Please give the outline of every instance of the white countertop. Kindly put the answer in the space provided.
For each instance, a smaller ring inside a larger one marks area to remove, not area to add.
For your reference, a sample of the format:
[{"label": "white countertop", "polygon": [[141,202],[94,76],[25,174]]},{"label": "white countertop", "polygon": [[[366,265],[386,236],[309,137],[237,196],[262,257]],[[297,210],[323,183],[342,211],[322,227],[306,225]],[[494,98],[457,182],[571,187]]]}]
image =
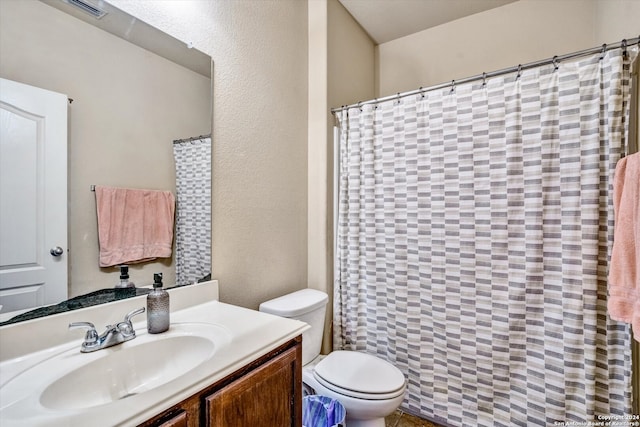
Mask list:
[{"label": "white countertop", "polygon": [[[30,381],[42,384],[18,384],[25,390],[0,400],[0,423],[1,427],[20,426],[98,426],[132,426],[145,421],[187,398],[299,335],[309,327],[304,323],[222,303],[210,297],[217,296],[217,282],[213,281],[204,284],[188,286],[171,293],[171,322],[175,329],[183,328],[194,322],[213,325],[227,334],[227,343],[216,349],[213,357],[175,379],[148,391],[106,404],[86,409],[50,409],[42,405],[39,399],[41,391],[59,374],[52,372]],[[6,326],[0,328],[0,394],[11,382],[13,387],[26,376],[20,374],[44,360],[76,348],[79,354],[83,331],[66,331],[69,321],[93,321],[100,333],[106,324],[120,320],[129,311],[146,304],[143,296]],[[110,349],[134,344],[136,339],[153,339],[146,336],[146,316],[140,315],[134,325],[139,337]],[[111,349],[81,355],[89,357]],[[103,323],[104,318],[111,319]]]}]

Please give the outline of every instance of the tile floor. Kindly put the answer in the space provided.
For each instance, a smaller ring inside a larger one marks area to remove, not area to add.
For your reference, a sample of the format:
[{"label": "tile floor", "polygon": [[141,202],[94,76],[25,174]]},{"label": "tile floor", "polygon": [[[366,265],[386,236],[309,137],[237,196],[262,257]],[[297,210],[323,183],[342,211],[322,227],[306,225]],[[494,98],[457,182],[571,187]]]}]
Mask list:
[{"label": "tile floor", "polygon": [[402,410],[397,410],[392,414],[385,419],[386,427],[439,427],[438,425],[403,412]]}]

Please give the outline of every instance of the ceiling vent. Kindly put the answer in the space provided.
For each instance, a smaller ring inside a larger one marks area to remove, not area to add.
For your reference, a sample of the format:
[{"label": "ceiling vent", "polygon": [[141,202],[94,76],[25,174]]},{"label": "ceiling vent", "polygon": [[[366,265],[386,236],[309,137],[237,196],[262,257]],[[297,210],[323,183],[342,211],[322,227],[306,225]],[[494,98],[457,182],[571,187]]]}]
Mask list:
[{"label": "ceiling vent", "polygon": [[83,0],[63,0],[67,3],[78,8],[87,13],[91,15],[97,19],[100,19],[106,15],[107,15],[107,12],[88,2]]}]

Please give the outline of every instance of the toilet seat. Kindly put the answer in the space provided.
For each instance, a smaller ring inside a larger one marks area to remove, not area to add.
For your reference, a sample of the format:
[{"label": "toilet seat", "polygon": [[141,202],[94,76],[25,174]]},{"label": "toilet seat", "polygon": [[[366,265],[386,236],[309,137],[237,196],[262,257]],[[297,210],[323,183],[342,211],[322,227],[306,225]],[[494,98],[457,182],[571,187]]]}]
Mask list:
[{"label": "toilet seat", "polygon": [[316,365],[313,374],[315,379],[325,387],[337,393],[354,398],[370,400],[383,400],[392,399],[404,393],[406,382],[404,377],[400,370],[386,361],[371,355],[354,351],[333,351]]}]

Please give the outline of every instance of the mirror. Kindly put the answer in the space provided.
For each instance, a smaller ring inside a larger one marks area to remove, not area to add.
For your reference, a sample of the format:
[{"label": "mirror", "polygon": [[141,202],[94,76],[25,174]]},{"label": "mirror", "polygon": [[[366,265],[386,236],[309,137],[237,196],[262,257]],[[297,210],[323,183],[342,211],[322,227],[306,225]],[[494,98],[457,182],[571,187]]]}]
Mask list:
[{"label": "mirror", "polygon": [[[212,107],[211,58],[103,1],[95,2],[107,14],[99,19],[63,0],[27,0],[0,3],[0,77],[64,94],[69,97],[68,114],[68,246],[66,254],[68,261],[68,298],[72,299],[104,289],[112,290],[119,280],[118,267],[99,268],[95,192],[90,191],[93,185],[177,191],[172,141],[211,134]],[[151,285],[154,272],[163,272],[165,287],[175,284],[175,234],[173,257],[130,265],[129,273],[136,286]],[[110,298],[127,297],[122,294]]]}]

